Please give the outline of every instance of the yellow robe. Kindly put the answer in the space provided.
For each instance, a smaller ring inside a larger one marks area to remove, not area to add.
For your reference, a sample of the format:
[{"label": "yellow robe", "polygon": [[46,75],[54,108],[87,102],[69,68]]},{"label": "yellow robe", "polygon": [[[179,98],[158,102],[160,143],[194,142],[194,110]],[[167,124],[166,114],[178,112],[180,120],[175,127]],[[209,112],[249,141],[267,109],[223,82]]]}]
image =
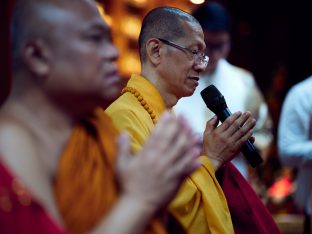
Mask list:
[{"label": "yellow robe", "polygon": [[[100,220],[102,220],[111,209],[116,201],[118,196],[118,189],[115,172],[116,141],[118,133],[110,118],[100,108],[87,118],[83,119],[76,127],[61,157],[57,174],[54,183],[55,197],[66,226],[70,233],[86,233],[93,229]],[[155,218],[147,229],[145,234],[166,234],[163,224],[160,220]],[[123,221],[120,220],[121,226]]]},{"label": "yellow robe", "polygon": [[[202,166],[187,179],[181,187],[177,195],[170,205],[169,210],[172,214],[180,223],[189,234],[202,234],[213,233],[217,234],[226,233],[234,233],[233,227],[229,211],[224,194],[215,176],[213,167],[207,156],[201,156]],[[155,116],[156,121],[165,109],[165,104],[157,89],[145,78],[138,75],[133,75],[126,86],[136,89],[137,93],[126,92],[122,95],[106,109],[106,113],[111,117],[115,125],[122,131],[128,132],[132,141],[132,147],[135,152],[142,148],[143,144],[150,134],[154,126],[150,113],[148,111],[152,112]]]}]

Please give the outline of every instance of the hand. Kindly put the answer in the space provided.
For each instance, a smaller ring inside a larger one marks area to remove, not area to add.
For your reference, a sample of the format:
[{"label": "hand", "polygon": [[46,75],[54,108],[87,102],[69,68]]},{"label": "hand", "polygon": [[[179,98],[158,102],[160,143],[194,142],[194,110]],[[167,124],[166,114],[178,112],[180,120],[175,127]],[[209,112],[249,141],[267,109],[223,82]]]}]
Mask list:
[{"label": "hand", "polygon": [[252,140],[252,130],[256,124],[256,120],[252,118],[250,112],[246,112],[242,114],[241,112],[236,112],[225,120],[220,126],[217,126],[219,121],[216,116],[207,122],[206,128],[204,134],[204,139],[203,150],[206,155],[210,158],[216,170],[225,163],[229,161],[235,157],[240,150],[244,143],[246,141],[251,138]]},{"label": "hand", "polygon": [[130,144],[127,135],[122,135],[119,140],[119,149],[117,167],[117,173],[123,194],[135,202],[145,206],[149,209],[151,213],[163,207],[173,198],[184,178],[200,166],[200,162],[198,158],[200,151],[198,147],[199,138],[194,136],[190,128],[186,123],[184,119],[175,117],[169,113],[165,113],[156,125],[154,130],[142,149],[135,157],[130,156]]}]

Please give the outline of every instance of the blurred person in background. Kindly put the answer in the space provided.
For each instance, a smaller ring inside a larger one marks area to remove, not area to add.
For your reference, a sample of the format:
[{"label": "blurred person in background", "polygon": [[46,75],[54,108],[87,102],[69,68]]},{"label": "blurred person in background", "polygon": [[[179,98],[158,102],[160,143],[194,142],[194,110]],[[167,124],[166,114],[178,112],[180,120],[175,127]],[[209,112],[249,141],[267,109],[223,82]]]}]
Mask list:
[{"label": "blurred person in background", "polygon": [[297,187],[295,193],[295,202],[301,210],[303,210],[305,214],[304,231],[305,234],[311,233],[311,199],[312,177],[312,91],[312,75],[306,79],[296,84],[288,91],[282,107],[278,129],[278,148],[280,159],[285,166],[292,167],[297,169]]},{"label": "blurred person in background", "polygon": [[[230,16],[224,6],[217,2],[210,1],[201,5],[193,12],[193,16],[198,20],[202,27],[204,32],[207,56],[209,56],[209,62],[207,67],[201,75],[198,86],[192,96],[181,99],[174,108],[175,112],[180,114],[184,114],[195,131],[202,134],[207,120],[211,118],[214,114],[206,106],[201,97],[200,93],[203,89],[212,84],[217,87],[224,96],[230,111],[250,111],[252,115],[257,121],[253,134],[255,137],[255,145],[260,152],[261,156],[265,160],[267,156],[270,145],[273,139],[272,128],[272,121],[268,111],[268,107],[260,91],[252,74],[248,71],[231,64],[227,61],[227,57],[230,52],[231,44],[231,21]],[[248,165],[241,152],[239,156],[234,158],[232,162],[242,174],[245,178],[249,179]]]},{"label": "blurred person in background", "polygon": [[[174,117],[170,113],[166,113],[161,117],[150,138],[136,157],[131,157],[129,138],[124,134],[118,138],[119,133],[101,108],[105,107],[118,95],[120,78],[117,72],[116,62],[118,52],[112,41],[110,29],[100,16],[94,0],[67,1],[63,0],[17,0],[12,21],[12,40],[13,86],[11,94],[1,107],[0,118],[0,233],[65,233],[65,228],[72,233],[141,233],[165,233],[162,228],[162,222],[156,220],[155,214],[171,200],[184,178],[199,166],[197,140],[183,119]],[[3,79],[7,80],[1,86],[1,92],[8,93],[11,67],[7,66]],[[9,46],[8,29],[4,46]],[[71,162],[66,161],[68,155],[75,160]],[[10,58],[9,52],[1,55]],[[61,185],[67,181],[67,188]],[[166,132],[165,140],[162,132]]]}]

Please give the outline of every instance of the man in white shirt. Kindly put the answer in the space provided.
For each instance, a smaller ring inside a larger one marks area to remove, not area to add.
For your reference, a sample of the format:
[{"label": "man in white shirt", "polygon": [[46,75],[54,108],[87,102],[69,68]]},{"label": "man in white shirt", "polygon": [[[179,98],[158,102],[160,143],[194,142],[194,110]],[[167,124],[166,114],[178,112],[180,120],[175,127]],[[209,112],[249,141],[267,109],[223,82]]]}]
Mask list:
[{"label": "man in white shirt", "polygon": [[305,211],[306,216],[304,233],[310,233],[311,200],[310,199],[312,183],[312,91],[312,75],[308,78],[293,86],[288,93],[283,104],[278,129],[278,148],[281,161],[287,166],[298,168],[297,187],[295,195],[295,201],[297,205]]},{"label": "man in white shirt", "polygon": [[[197,88],[192,96],[180,99],[174,109],[176,113],[181,113],[185,115],[196,132],[202,134],[205,128],[206,123],[214,114],[207,108],[202,99],[200,93],[203,89],[212,84],[216,86],[224,96],[228,106],[231,112],[240,111],[251,111],[253,117],[257,119],[257,124],[254,130],[254,135],[256,139],[255,144],[260,151],[261,155],[265,160],[267,150],[273,139],[272,130],[272,121],[268,112],[268,108],[252,74],[244,69],[235,66],[229,63],[226,59],[230,50],[230,17],[226,10],[222,6],[215,2],[210,2],[202,5],[194,11],[193,15],[199,22],[204,30],[206,47],[209,58],[209,62],[205,72],[201,77]],[[241,154],[232,161],[246,179],[248,177],[248,168],[244,157]]]}]

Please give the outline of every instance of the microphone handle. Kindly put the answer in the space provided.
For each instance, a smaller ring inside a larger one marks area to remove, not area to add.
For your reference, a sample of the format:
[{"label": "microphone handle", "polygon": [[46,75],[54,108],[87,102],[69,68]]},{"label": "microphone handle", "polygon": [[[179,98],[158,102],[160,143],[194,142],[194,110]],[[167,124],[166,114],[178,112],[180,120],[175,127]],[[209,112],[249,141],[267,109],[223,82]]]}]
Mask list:
[{"label": "microphone handle", "polygon": [[[259,153],[253,144],[250,140],[247,140],[243,145],[241,149],[241,151],[246,159],[250,165],[254,168],[262,163],[263,161]],[[228,108],[225,108],[218,112],[216,112],[216,114],[222,123],[223,122],[228,118],[228,117],[232,115],[232,114]]]}]

